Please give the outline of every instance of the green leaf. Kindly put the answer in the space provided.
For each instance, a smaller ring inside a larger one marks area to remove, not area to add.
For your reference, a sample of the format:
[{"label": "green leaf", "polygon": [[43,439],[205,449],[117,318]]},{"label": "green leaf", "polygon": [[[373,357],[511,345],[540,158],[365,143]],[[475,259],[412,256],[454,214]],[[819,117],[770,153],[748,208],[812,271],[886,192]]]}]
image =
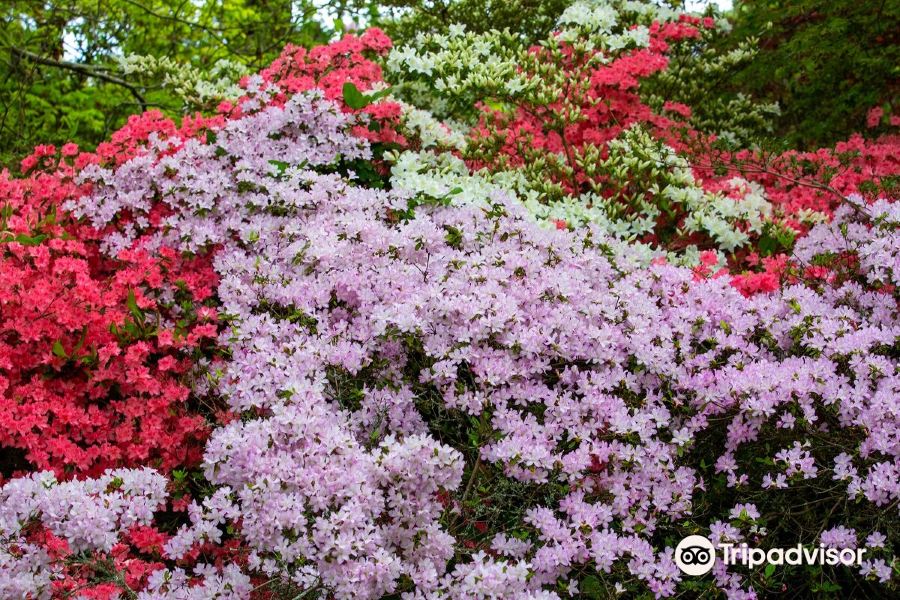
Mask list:
[{"label": "green leaf", "polygon": [[767,234],[761,237],[758,243],[758,247],[761,253],[765,256],[769,256],[774,253],[776,249],[778,244],[776,239],[771,236]]},{"label": "green leaf", "polygon": [[59,340],[54,342],[52,349],[53,354],[61,358],[67,358],[68,356],[63,346]]},{"label": "green leaf", "polygon": [[269,160],[268,162],[276,169],[279,175],[283,174],[287,168],[289,166],[287,162],[282,161],[278,160]]},{"label": "green leaf", "polygon": [[767,579],[771,578],[774,573],[776,569],[776,565],[772,564],[768,564],[765,568],[764,571],[764,575],[766,579]]},{"label": "green leaf", "polygon": [[129,291],[126,303],[132,315],[137,323],[143,324],[144,320],[144,315],[139,307],[136,302],[136,298],[133,289]]},{"label": "green leaf", "polygon": [[79,340],[73,349],[73,355],[78,353],[78,352],[83,346],[86,339],[87,331],[87,324],[82,329],[80,338]]},{"label": "green leaf", "polygon": [[582,594],[589,598],[598,599],[603,597],[603,589],[602,585],[597,577],[593,575],[589,575],[581,581],[579,587]]},{"label": "green leaf", "polygon": [[468,431],[468,437],[471,447],[475,448],[479,448],[479,437],[477,431]]},{"label": "green leaf", "polygon": [[3,242],[9,243],[10,242],[16,242],[26,246],[34,246],[38,245],[48,238],[48,235],[44,234],[33,236],[29,236],[25,234],[19,234],[14,237],[8,237],[3,239]]},{"label": "green leaf", "polygon": [[343,85],[343,98],[348,107],[355,110],[359,110],[384,97],[390,93],[390,88],[367,94],[364,95],[353,83],[348,81]]},{"label": "green leaf", "polygon": [[448,225],[444,227],[447,232],[445,236],[445,240],[448,245],[449,246],[455,249],[462,249],[463,237],[462,231],[455,227]]},{"label": "green leaf", "polygon": [[379,440],[381,436],[380,428],[376,428],[369,434],[369,440],[370,444],[376,444]]},{"label": "green leaf", "polygon": [[358,110],[363,108],[369,104],[368,100],[352,82],[346,82],[343,87],[343,97],[344,101],[350,109]]}]

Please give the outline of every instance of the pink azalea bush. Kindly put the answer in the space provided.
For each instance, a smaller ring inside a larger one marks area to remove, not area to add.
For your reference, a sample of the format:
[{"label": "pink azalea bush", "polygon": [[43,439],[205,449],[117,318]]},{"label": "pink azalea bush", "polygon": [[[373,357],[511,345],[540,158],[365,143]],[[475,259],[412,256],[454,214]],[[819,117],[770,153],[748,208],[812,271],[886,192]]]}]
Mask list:
[{"label": "pink azalea bush", "polygon": [[[191,399],[216,398],[225,410],[200,412],[211,428],[199,468],[174,462],[101,463],[72,479],[53,461],[0,487],[0,595],[166,598],[554,598],[722,593],[731,598],[757,598],[795,577],[804,587],[821,578],[848,582],[872,594],[893,594],[900,478],[898,259],[900,210],[886,198],[869,198],[862,213],[845,204],[798,240],[790,266],[804,273],[765,293],[752,293],[714,270],[715,258],[693,268],[643,259],[641,252],[590,221],[580,228],[543,226],[511,189],[485,184],[477,173],[454,173],[463,186],[436,197],[400,184],[387,173],[385,146],[421,147],[407,106],[389,99],[360,107],[347,100],[346,81],[369,94],[381,87],[380,72],[365,52],[384,53],[390,42],[375,32],[309,52],[290,47],[272,68],[242,82],[247,94],[216,117],[190,120],[180,128],[154,119],[136,120],[107,147],[80,160],[53,204],[72,232],[90,241],[98,262],[121,260],[109,288],[124,278],[154,299],[125,295],[125,306],[159,313],[156,337],[172,325],[216,322],[193,337],[217,336],[178,371]],[[857,568],[823,567],[807,577],[717,564],[710,578],[694,580],[681,574],[672,556],[678,539],[699,532],[717,544],[865,546],[867,559]],[[150,270],[165,260],[212,267],[202,278],[212,294],[189,298],[135,275],[129,256]],[[8,241],[7,255],[31,263],[4,262],[3,274],[46,264]],[[171,366],[168,352],[150,344],[139,358]],[[116,318],[118,303],[86,312],[91,319]],[[49,357],[52,380],[68,374]]]}]

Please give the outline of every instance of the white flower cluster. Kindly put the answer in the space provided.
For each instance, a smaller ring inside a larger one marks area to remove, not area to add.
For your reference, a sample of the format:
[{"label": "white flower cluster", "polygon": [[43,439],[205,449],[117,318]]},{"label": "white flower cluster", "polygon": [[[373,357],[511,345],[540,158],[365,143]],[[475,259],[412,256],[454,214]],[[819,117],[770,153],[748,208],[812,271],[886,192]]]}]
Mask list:
[{"label": "white flower cluster", "polygon": [[238,62],[220,59],[207,71],[201,71],[189,65],[177,62],[168,57],[158,57],[132,54],[118,59],[119,67],[123,75],[137,75],[144,78],[160,80],[162,86],[169,89],[184,102],[187,108],[201,107],[220,100],[237,98],[245,92],[237,83],[240,78],[247,73],[246,67]]},{"label": "white flower cluster", "polygon": [[[521,171],[502,171],[494,173],[484,170],[472,172],[462,160],[450,153],[404,151],[386,156],[392,162],[391,186],[414,197],[448,202],[458,205],[473,205],[488,209],[488,199],[504,196],[517,198],[537,222],[548,228],[566,225],[590,227],[607,240],[607,244],[623,251],[632,265],[647,265],[656,258],[665,257],[669,263],[687,266],[699,264],[699,251],[694,245],[677,252],[666,252],[656,247],[636,241],[638,233],[652,230],[655,205],[648,203],[648,214],[631,220],[610,218],[610,210],[615,202],[595,197],[571,197],[549,204],[541,202],[537,191],[529,187],[529,183]],[[744,235],[734,227],[721,227],[730,219],[752,222],[757,231],[762,225],[762,216],[771,209],[759,189],[736,177],[732,182],[736,187],[747,186],[746,194],[740,202],[718,195],[709,193],[691,199],[690,205],[695,211],[697,224],[709,223],[725,243]],[[676,169],[676,175],[683,177],[687,187],[671,190],[701,190],[689,170]],[[724,253],[718,252],[720,267],[725,264]]]},{"label": "white flower cluster", "polygon": [[524,203],[537,217],[553,221],[561,220],[573,225],[596,223],[618,239],[632,241],[652,232],[663,211],[661,200],[672,210],[686,213],[683,232],[702,232],[711,236],[722,250],[731,251],[749,242],[748,233],[760,233],[767,217],[772,214],[772,207],[765,197],[761,186],[734,177],[729,183],[732,189],[730,194],[706,191],[695,178],[689,163],[671,148],[655,140],[643,129],[632,126],[608,144],[608,158],[596,160],[597,169],[612,175],[618,181],[649,181],[647,192],[635,194],[630,200],[632,211],[623,212],[623,199],[617,195],[610,196],[592,192],[546,204],[533,195],[524,197]]},{"label": "white flower cluster", "polygon": [[566,42],[579,42],[586,43],[587,47],[613,52],[628,48],[645,47],[649,44],[649,30],[643,24],[632,28],[625,26],[619,26],[619,13],[613,3],[602,1],[589,1],[581,0],[567,7],[557,22],[560,27],[559,39]]},{"label": "white flower cluster", "polygon": [[[690,214],[686,219],[684,226],[686,231],[705,231],[717,241],[719,247],[729,252],[746,244],[749,240],[749,233],[760,233],[767,218],[772,215],[772,206],[765,197],[763,188],[759,184],[736,177],[727,182],[733,191],[729,196],[719,193],[704,192],[700,187],[681,189],[668,188],[665,193],[671,199],[682,203],[689,208]],[[743,224],[743,229],[736,229],[735,223]]]},{"label": "white flower cluster", "polygon": [[393,163],[391,170],[391,181],[392,187],[409,193],[413,196],[423,196],[434,200],[452,199],[453,203],[485,206],[485,199],[499,193],[515,193],[515,188],[501,186],[494,182],[492,176],[488,172],[471,173],[467,165],[456,156],[450,153],[442,153],[405,151],[387,156]]},{"label": "white flower cluster", "polygon": [[641,22],[656,21],[660,22],[677,20],[681,13],[666,6],[661,6],[655,3],[650,3],[638,0],[628,0],[615,3],[621,12],[626,12],[641,18]]},{"label": "white flower cluster", "polygon": [[393,48],[386,61],[388,77],[406,98],[440,116],[444,116],[456,109],[471,108],[478,101],[500,94],[517,97],[528,93],[535,82],[529,82],[521,72],[520,66],[525,49],[520,47],[519,40],[507,31],[492,30],[485,33],[473,33],[454,26],[445,34],[420,34],[413,45]]},{"label": "white flower cluster", "polygon": [[430,148],[434,147],[460,150],[464,148],[466,144],[465,129],[463,125],[439,120],[430,112],[416,107],[403,101],[391,98],[401,106],[401,120],[403,128],[413,135],[415,139],[419,140],[423,148]]},{"label": "white flower cluster", "polygon": [[616,11],[610,5],[591,2],[579,1],[569,6],[559,18],[558,23],[563,26],[572,25],[589,28],[596,31],[598,30],[609,31],[617,24],[618,20]]},{"label": "white flower cluster", "polygon": [[419,34],[414,45],[392,49],[387,60],[387,70],[396,73],[412,73],[434,77],[437,90],[484,86],[499,81],[507,82],[517,77],[516,44],[510,44],[511,34],[494,30],[481,34],[467,32],[461,27],[451,27],[447,34]]}]

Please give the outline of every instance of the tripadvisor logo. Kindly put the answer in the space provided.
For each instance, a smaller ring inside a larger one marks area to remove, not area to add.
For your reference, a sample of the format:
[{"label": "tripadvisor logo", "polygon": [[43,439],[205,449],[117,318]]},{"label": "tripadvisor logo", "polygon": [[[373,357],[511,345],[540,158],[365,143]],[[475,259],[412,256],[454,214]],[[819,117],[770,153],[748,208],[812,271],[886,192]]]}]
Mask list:
[{"label": "tripadvisor logo", "polygon": [[687,575],[696,576],[708,573],[712,568],[716,558],[714,546],[710,540],[703,536],[697,535],[690,535],[680,541],[675,550],[675,561],[680,570]]},{"label": "tripadvisor logo", "polygon": [[[788,548],[772,548],[767,551],[759,548],[751,548],[746,544],[720,543],[718,547],[719,557],[725,565],[742,565],[752,569],[763,564],[779,566],[784,565],[843,565],[848,566],[861,565],[866,549],[838,548],[829,548],[822,544],[817,547],[805,547],[801,544]],[[717,550],[708,538],[698,535],[691,535],[681,540],[675,550],[675,561],[680,570],[687,575],[694,576],[704,575],[711,570],[717,559]]]}]

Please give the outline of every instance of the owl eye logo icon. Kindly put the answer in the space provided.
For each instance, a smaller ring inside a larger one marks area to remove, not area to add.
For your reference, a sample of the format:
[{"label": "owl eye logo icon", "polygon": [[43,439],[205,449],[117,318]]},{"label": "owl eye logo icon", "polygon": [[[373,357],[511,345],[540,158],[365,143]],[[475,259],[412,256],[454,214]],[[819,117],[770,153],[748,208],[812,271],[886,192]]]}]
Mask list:
[{"label": "owl eye logo icon", "polygon": [[691,535],[681,540],[675,550],[675,561],[680,570],[687,575],[696,576],[706,574],[711,570],[716,558],[713,544],[706,537],[698,535]]}]

